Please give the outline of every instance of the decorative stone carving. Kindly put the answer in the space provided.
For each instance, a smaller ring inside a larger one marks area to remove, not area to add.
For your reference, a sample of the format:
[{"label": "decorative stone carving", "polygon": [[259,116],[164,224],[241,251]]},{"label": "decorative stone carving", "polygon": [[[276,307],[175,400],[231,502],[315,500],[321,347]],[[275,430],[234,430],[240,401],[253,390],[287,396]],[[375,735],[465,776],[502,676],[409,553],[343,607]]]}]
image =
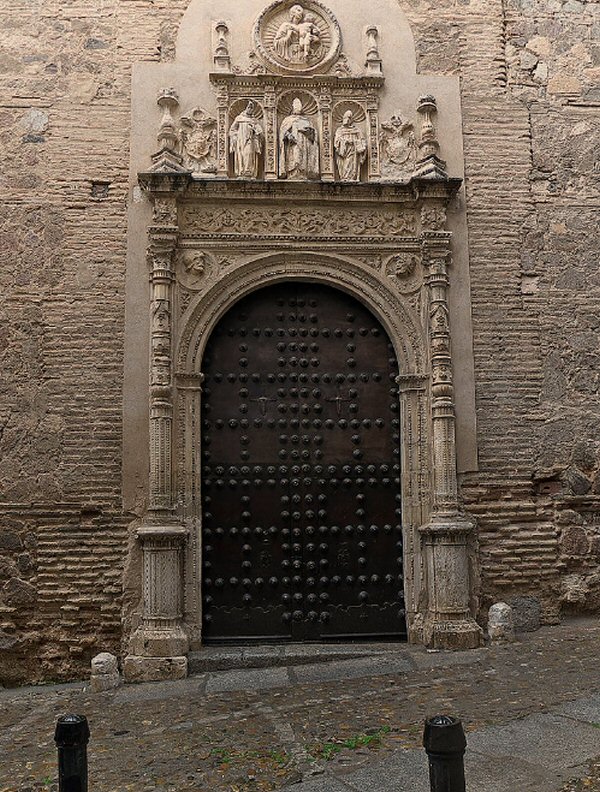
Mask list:
[{"label": "decorative stone carving", "polygon": [[202,280],[206,277],[213,265],[212,256],[205,251],[193,249],[184,249],[179,251],[177,258],[177,274],[178,280],[184,287],[193,291],[200,288]]},{"label": "decorative stone carving", "polygon": [[198,233],[201,229],[201,235],[222,235],[231,238],[302,238],[317,239],[364,238],[372,237],[386,239],[411,235],[415,228],[413,214],[402,214],[397,211],[382,209],[375,213],[357,206],[349,210],[333,207],[323,212],[320,218],[314,211],[300,208],[243,208],[235,206],[224,210],[203,206],[191,208],[182,207],[182,224],[188,234]]},{"label": "decorative stone carving", "polygon": [[419,146],[419,158],[416,165],[415,175],[434,180],[447,180],[446,163],[438,157],[440,148],[437,138],[433,118],[437,112],[437,106],[435,98],[430,95],[424,95],[419,98],[418,111],[422,119]]},{"label": "decorative stone carving", "polygon": [[279,160],[279,177],[292,180],[301,181],[318,179],[320,175],[319,135],[318,130],[308,116],[303,113],[302,101],[297,97],[292,104],[292,113],[283,120],[280,129]]},{"label": "decorative stone carving", "polygon": [[327,69],[339,54],[341,43],[341,34],[339,25],[333,14],[322,4],[316,0],[307,0],[302,4],[291,5],[285,0],[278,0],[266,9],[257,20],[254,31],[254,39],[256,50],[266,66],[273,70],[287,73],[310,72]]},{"label": "decorative stone carving", "polygon": [[259,164],[264,145],[264,131],[259,119],[262,115],[261,109],[256,102],[250,100],[243,111],[236,117],[229,131],[230,150],[234,157],[234,175],[239,178],[257,178],[259,174]]},{"label": "decorative stone carving", "polygon": [[410,179],[414,171],[417,150],[413,124],[402,120],[401,115],[393,115],[389,121],[381,125],[380,141],[381,159],[381,178],[387,180],[404,181]]},{"label": "decorative stone carving", "polygon": [[158,134],[159,151],[152,156],[153,163],[151,171],[156,173],[187,172],[182,165],[183,159],[179,152],[179,141],[174,119],[172,113],[179,105],[178,93],[171,87],[160,91],[157,98],[157,103],[163,113]]},{"label": "decorative stone carving", "polygon": [[341,181],[350,182],[358,182],[361,178],[361,169],[367,158],[367,140],[365,136],[356,124],[352,110],[347,110],[344,114],[341,126],[336,131],[334,142],[337,170]]},{"label": "decorative stone carving", "polygon": [[181,143],[184,166],[191,171],[193,176],[199,177],[216,174],[217,170],[217,120],[208,114],[204,109],[196,107],[188,115],[181,118]]},{"label": "decorative stone carving", "polygon": [[142,544],[143,564],[143,611],[142,624],[131,640],[130,653],[136,656],[165,657],[182,657],[188,652],[188,639],[181,625],[182,613],[182,554],[184,543],[187,537],[187,529],[183,526],[172,524],[149,524],[138,528],[137,535]]},{"label": "decorative stone carving", "polygon": [[366,64],[367,74],[382,74],[382,61],[379,52],[378,43],[379,31],[376,26],[369,26],[366,31],[367,41],[367,49]]},{"label": "decorative stone carving", "polygon": [[415,271],[419,259],[417,255],[413,253],[399,253],[392,257],[387,264],[386,271],[388,277],[393,277],[403,279],[410,277]]},{"label": "decorative stone carving", "polygon": [[225,21],[218,21],[215,25],[215,31],[217,38],[214,59],[215,67],[219,70],[229,72],[231,69],[231,63],[228,46],[228,42],[227,38],[229,33],[229,27]]},{"label": "decorative stone carving", "polygon": [[153,209],[153,226],[164,227],[175,227],[177,224],[177,203],[170,198],[159,198],[157,197],[154,202]]},{"label": "decorative stone carving", "polygon": [[436,232],[444,230],[446,223],[447,216],[445,207],[441,205],[435,205],[429,204],[422,207],[421,212],[421,223],[423,231],[431,231]]}]

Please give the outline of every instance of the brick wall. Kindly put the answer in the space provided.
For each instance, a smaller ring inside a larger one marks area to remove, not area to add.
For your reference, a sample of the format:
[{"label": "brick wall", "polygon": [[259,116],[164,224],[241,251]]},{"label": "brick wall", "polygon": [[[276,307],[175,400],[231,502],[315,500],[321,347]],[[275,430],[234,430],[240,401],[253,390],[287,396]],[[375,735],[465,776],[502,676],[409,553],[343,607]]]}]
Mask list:
[{"label": "brick wall", "polygon": [[[131,63],[171,58],[184,0],[72,0],[0,0],[0,179],[3,201],[0,231],[0,674],[5,683],[79,675],[97,650],[118,648],[120,633],[120,580],[129,518],[121,512],[120,479],[126,213]],[[597,609],[600,603],[600,501],[597,331],[600,320],[597,224],[600,172],[597,152],[600,61],[600,4],[571,0],[401,0],[415,33],[420,70],[462,75],[479,436],[480,472],[462,477],[466,507],[479,517],[483,608],[496,599],[528,594],[540,600],[544,620],[551,621],[563,610]]]}]

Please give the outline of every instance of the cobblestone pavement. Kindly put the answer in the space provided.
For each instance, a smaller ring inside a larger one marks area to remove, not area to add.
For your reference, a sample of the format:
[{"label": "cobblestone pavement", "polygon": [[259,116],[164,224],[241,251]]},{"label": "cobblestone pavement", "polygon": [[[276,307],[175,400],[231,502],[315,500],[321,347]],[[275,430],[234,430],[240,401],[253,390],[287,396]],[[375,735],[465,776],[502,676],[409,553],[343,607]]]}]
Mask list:
[{"label": "cobblestone pavement", "polygon": [[[441,712],[460,716],[468,732],[478,732],[556,709],[573,700],[600,693],[600,621],[582,618],[522,636],[512,645],[488,647],[465,653],[429,653],[421,647],[391,645],[373,656],[286,667],[208,672],[180,682],[126,686],[114,692],[92,694],[81,684],[0,691],[0,792],[57,791],[53,731],[57,716],[73,711],[87,716],[90,723],[90,788],[97,792],[208,790],[215,792],[268,792],[312,778],[316,789],[356,789],[351,780],[359,773],[402,754],[401,749],[420,748],[423,718]],[[588,768],[576,767],[563,792],[600,791],[598,761]],[[589,756],[600,755],[600,728],[597,749]],[[423,778],[428,774],[423,756]],[[596,736],[589,719],[587,728]]]}]

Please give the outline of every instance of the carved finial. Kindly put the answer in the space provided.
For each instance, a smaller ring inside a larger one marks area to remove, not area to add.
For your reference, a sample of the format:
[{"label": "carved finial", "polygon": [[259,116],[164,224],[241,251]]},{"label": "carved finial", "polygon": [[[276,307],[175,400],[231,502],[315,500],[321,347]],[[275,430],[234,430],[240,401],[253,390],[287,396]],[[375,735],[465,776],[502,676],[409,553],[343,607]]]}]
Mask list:
[{"label": "carved finial", "polygon": [[178,153],[179,143],[179,138],[172,113],[176,110],[179,105],[178,93],[170,87],[159,91],[157,103],[163,112],[158,134],[159,151],[152,156],[153,163],[152,172],[187,172],[182,166],[182,156]]},{"label": "carved finial", "polygon": [[367,41],[367,49],[366,64],[367,74],[383,74],[382,64],[382,60],[380,56],[378,44],[379,30],[376,26],[369,26],[366,31]]},{"label": "carved finial", "polygon": [[229,33],[229,28],[226,22],[221,20],[215,24],[215,29],[217,37],[217,41],[214,56],[214,64],[218,71],[231,72],[231,61],[229,53],[227,37]]},{"label": "carved finial", "polygon": [[446,163],[438,157],[440,148],[437,140],[436,131],[433,119],[437,111],[436,99],[431,95],[425,95],[420,97],[417,109],[422,118],[420,138],[418,146],[419,150],[419,156],[416,166],[415,176],[423,178],[447,180]]}]

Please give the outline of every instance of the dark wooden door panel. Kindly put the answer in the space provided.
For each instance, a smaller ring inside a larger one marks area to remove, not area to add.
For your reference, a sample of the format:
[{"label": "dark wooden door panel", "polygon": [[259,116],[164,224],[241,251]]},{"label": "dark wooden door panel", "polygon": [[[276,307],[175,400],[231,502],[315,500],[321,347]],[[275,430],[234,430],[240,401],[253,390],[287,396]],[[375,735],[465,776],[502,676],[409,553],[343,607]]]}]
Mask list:
[{"label": "dark wooden door panel", "polygon": [[404,636],[398,394],[396,386],[397,364],[385,331],[366,309],[344,293],[313,284],[291,283],[258,291],[238,304],[222,319],[207,347],[204,364],[203,425],[203,611],[205,640],[319,640],[346,637]]}]

